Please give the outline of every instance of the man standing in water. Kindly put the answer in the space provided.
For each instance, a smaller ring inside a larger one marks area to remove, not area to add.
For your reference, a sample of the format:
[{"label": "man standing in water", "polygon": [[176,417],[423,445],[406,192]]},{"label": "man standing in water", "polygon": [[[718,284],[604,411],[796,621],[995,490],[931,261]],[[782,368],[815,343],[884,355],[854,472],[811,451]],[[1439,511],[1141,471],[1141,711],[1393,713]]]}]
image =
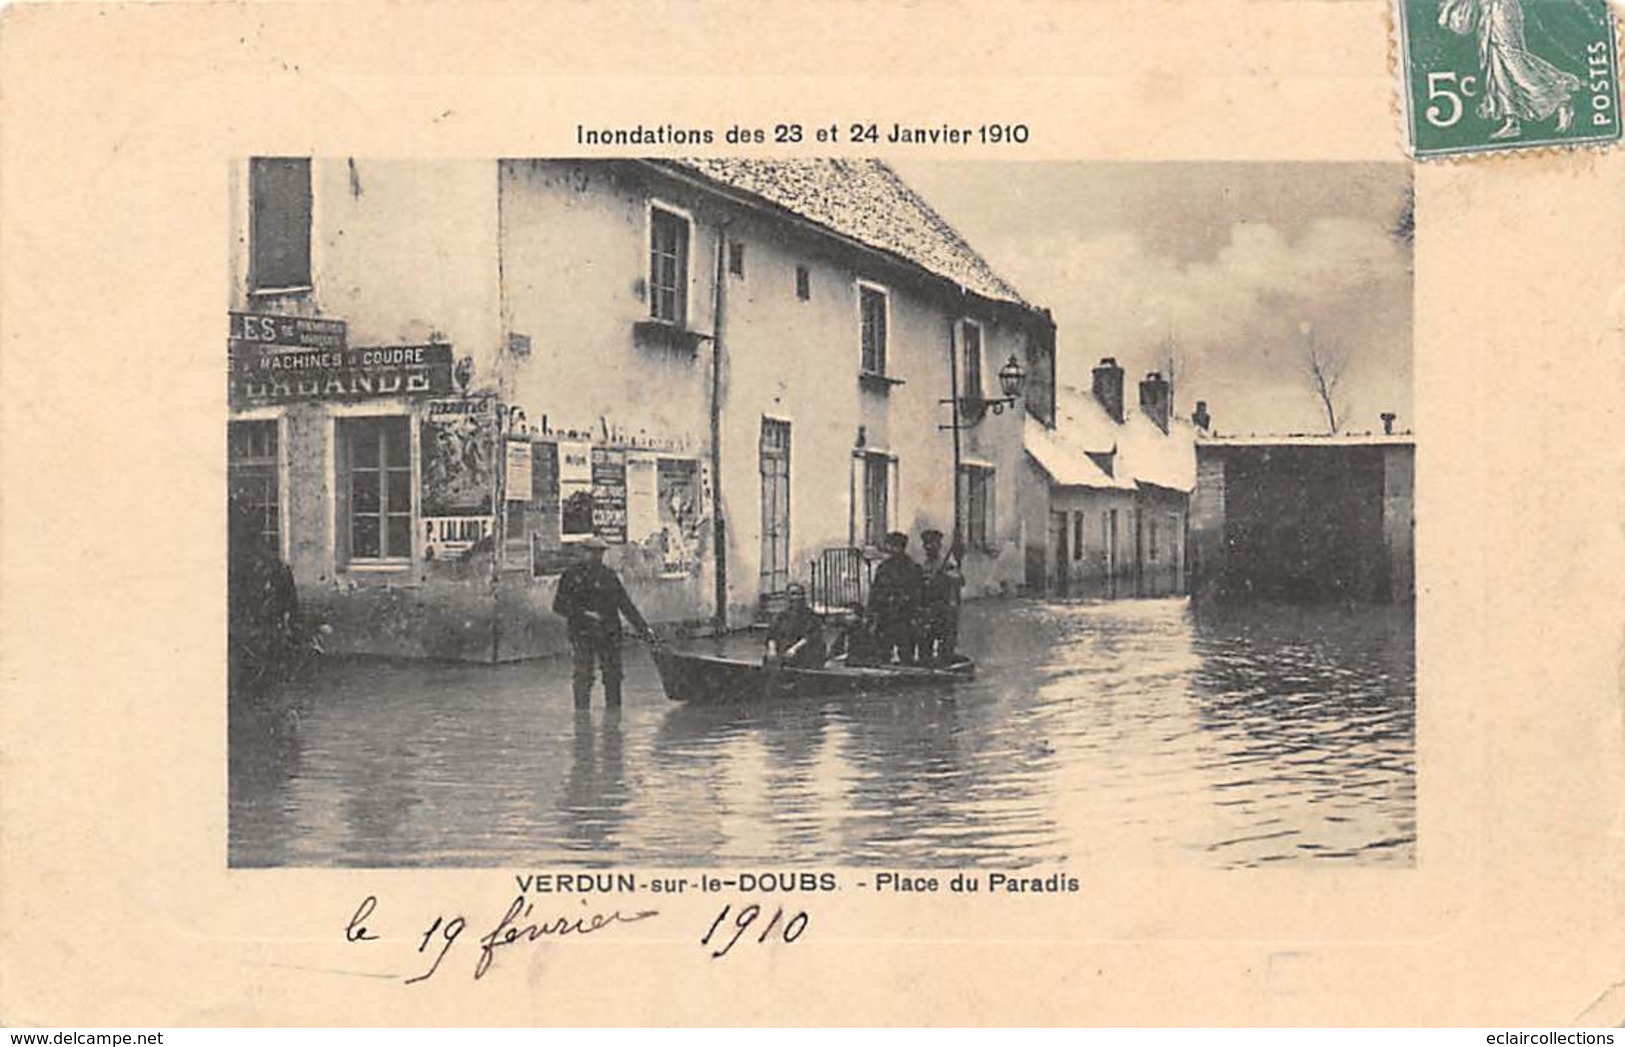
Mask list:
[{"label": "man standing in water", "polygon": [[554,612],[566,618],[572,651],[574,701],[577,708],[589,707],[595,663],[601,671],[606,705],[617,708],[622,701],[621,619],[623,615],[640,635],[652,641],[654,634],[629,597],[616,573],[603,563],[608,543],[595,535],[580,543],[587,555],[586,561],[572,566],[561,575],[553,607]]},{"label": "man standing in water", "polygon": [[919,634],[919,660],[927,665],[942,666],[954,661],[961,594],[964,580],[956,562],[957,557],[944,557],[942,547],[944,535],[940,530],[929,529],[920,533],[924,549],[922,610]]},{"label": "man standing in water", "polygon": [[919,565],[907,555],[908,536],[901,532],[890,532],[885,539],[886,557],[875,571],[871,589],[869,606],[875,625],[882,661],[889,661],[894,655],[905,664],[912,664],[916,661],[917,629],[923,593],[924,576]]}]

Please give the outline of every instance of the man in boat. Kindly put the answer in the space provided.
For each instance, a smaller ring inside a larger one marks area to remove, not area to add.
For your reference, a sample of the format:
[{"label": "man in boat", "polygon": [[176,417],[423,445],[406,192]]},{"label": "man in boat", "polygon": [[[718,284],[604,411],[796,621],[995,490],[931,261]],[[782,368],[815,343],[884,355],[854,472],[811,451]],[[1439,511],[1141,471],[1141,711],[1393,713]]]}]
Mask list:
[{"label": "man in boat", "polygon": [[622,698],[621,619],[623,615],[641,636],[653,641],[655,635],[629,597],[616,573],[603,563],[608,543],[595,535],[580,543],[586,554],[586,560],[570,567],[561,576],[553,606],[554,612],[566,618],[572,651],[574,701],[577,708],[589,707],[595,665],[601,670],[606,706],[620,706]]},{"label": "man in boat", "polygon": [[920,566],[907,555],[908,536],[901,532],[891,532],[885,538],[886,557],[876,569],[871,586],[869,609],[874,621],[882,663],[895,657],[906,665],[916,661],[917,629],[922,603],[924,576]]},{"label": "man in boat", "polygon": [[954,660],[961,595],[964,581],[956,556],[943,556],[943,532],[929,528],[920,534],[924,551],[921,621],[919,629],[919,660],[926,665],[945,666]]},{"label": "man in boat", "polygon": [[831,658],[844,657],[844,664],[851,668],[875,666],[881,662],[878,642],[867,611],[863,604],[855,602],[848,605],[848,617],[831,651]]},{"label": "man in boat", "polygon": [[818,668],[824,665],[827,655],[822,622],[809,606],[805,586],[792,581],[786,588],[787,606],[774,617],[767,634],[767,657],[780,665],[803,668]]}]

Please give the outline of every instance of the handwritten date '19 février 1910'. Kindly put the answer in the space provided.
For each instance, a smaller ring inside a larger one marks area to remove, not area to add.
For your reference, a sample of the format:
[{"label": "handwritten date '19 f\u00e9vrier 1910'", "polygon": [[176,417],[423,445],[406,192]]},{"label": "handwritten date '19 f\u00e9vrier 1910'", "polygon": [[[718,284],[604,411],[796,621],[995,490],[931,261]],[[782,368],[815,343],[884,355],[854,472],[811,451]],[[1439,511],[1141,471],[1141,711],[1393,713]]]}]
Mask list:
[{"label": "handwritten date '19 f\u00e9vrier 1910'", "polygon": [[[487,973],[500,950],[512,945],[541,939],[591,935],[619,924],[637,923],[660,915],[657,910],[593,912],[567,916],[534,916],[534,905],[522,895],[516,898],[493,928],[478,939],[479,949],[472,973],[476,981]],[[748,932],[754,932],[763,912],[761,907],[751,903],[734,912],[733,906],[727,904],[714,918],[698,944],[709,949],[710,959],[724,958]],[[466,917],[437,915],[417,939],[417,952],[431,958],[427,969],[404,979],[407,984],[415,984],[433,977],[469,925]],[[795,943],[804,933],[810,918],[804,911],[788,915],[780,908],[767,917],[760,934],[753,934],[754,944]],[[376,896],[368,895],[352,914],[344,930],[347,942],[360,943],[382,940],[371,926],[379,903]]]}]

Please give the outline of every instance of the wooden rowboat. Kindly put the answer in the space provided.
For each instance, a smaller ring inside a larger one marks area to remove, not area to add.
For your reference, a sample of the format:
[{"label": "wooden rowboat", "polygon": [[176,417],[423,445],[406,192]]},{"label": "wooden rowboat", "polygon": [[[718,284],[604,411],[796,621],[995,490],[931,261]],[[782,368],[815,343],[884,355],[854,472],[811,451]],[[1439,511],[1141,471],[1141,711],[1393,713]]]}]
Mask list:
[{"label": "wooden rowboat", "polygon": [[770,699],[881,693],[903,689],[953,685],[973,678],[975,665],[968,658],[943,669],[894,665],[850,669],[836,662],[825,668],[765,667],[760,662],[678,651],[661,646],[651,649],[665,692],[670,700],[690,702],[746,702]]}]

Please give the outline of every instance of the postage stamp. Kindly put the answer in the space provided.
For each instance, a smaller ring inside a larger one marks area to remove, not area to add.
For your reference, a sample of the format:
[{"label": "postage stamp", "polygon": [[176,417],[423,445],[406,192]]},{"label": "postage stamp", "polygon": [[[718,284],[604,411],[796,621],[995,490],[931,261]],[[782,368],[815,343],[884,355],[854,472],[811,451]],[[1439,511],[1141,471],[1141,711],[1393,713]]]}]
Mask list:
[{"label": "postage stamp", "polygon": [[1412,151],[1418,158],[1543,147],[1607,145],[1622,138],[1617,46],[1613,19],[1606,0],[1398,0],[1397,22],[1407,128]]}]

